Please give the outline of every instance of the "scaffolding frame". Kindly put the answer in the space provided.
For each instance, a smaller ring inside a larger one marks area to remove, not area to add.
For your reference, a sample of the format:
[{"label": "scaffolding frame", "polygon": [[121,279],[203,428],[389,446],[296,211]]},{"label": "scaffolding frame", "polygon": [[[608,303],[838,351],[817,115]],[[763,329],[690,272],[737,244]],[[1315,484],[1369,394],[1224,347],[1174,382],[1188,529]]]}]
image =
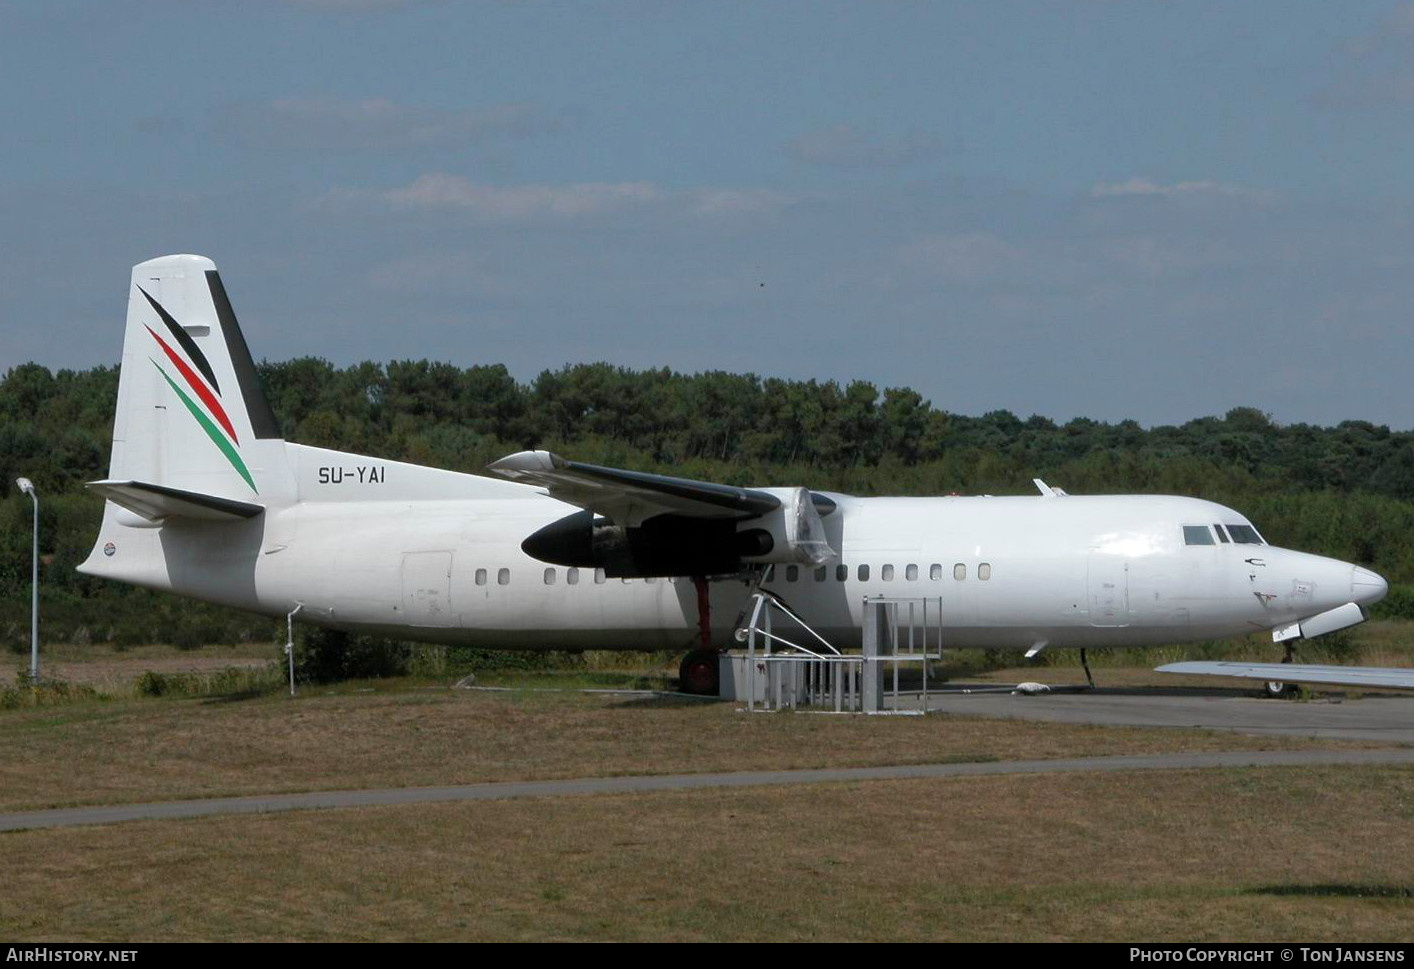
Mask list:
[{"label": "scaffolding frame", "polygon": [[[737,634],[747,645],[747,710],[751,712],[813,707],[836,713],[919,714],[927,711],[927,663],[941,657],[943,633],[941,597],[864,597],[863,650],[859,653],[846,653],[837,648],[771,592],[754,592],[747,623]],[[918,710],[899,709],[901,665],[921,663],[923,702]],[[787,620],[808,638],[808,646],[785,636],[776,627],[777,614]],[[886,683],[884,666],[892,666],[892,676]]]}]

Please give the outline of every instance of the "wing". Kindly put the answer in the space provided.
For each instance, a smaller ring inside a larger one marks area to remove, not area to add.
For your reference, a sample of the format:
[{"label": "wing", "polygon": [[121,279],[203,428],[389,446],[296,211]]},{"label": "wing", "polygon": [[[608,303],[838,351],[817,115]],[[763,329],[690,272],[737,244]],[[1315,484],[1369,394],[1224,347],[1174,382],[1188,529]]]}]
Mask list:
[{"label": "wing", "polygon": [[544,487],[552,497],[599,514],[624,527],[636,527],[649,518],[665,513],[703,519],[742,520],[763,516],[782,507],[782,500],[769,492],[653,474],[607,468],[568,460],[547,451],[522,451],[491,463],[487,470],[512,480]]},{"label": "wing", "polygon": [[1251,663],[1204,661],[1170,663],[1155,669],[1159,672],[1236,677],[1259,680],[1326,685],[1342,685],[1378,688],[1414,689],[1414,669],[1270,663]]}]

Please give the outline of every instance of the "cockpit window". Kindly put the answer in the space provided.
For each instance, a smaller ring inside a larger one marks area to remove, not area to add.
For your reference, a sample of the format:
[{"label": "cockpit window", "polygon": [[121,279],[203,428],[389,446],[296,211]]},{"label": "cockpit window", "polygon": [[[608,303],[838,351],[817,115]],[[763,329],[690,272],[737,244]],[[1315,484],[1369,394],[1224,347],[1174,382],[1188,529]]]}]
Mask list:
[{"label": "cockpit window", "polygon": [[1220,543],[1229,543],[1229,538],[1227,533],[1224,529],[1223,525],[1215,523],[1212,527],[1217,536]]},{"label": "cockpit window", "polygon": [[1184,525],[1183,529],[1185,545],[1191,546],[1198,545],[1212,545],[1216,544],[1208,525]]},{"label": "cockpit window", "polygon": [[1249,525],[1243,525],[1229,524],[1227,528],[1234,542],[1239,544],[1264,545],[1264,541],[1255,529]]}]

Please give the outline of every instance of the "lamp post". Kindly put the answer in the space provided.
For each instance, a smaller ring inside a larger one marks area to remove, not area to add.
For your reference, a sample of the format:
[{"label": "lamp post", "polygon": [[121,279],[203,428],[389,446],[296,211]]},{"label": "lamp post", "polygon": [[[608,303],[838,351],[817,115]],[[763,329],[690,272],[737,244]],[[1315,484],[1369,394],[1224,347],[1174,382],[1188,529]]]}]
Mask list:
[{"label": "lamp post", "polygon": [[32,588],[31,670],[30,671],[31,683],[37,685],[39,681],[39,543],[39,504],[35,487],[29,479],[20,476],[16,481],[19,490],[31,497],[33,504]]}]

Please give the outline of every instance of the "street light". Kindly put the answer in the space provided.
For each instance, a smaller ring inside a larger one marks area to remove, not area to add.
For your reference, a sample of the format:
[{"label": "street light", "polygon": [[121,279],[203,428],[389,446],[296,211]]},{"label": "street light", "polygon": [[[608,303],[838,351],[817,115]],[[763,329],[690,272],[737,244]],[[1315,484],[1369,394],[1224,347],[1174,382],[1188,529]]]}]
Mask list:
[{"label": "street light", "polygon": [[39,544],[39,504],[35,487],[29,479],[20,476],[16,481],[19,490],[31,497],[33,504],[32,592],[31,683],[37,685],[39,681]]}]

